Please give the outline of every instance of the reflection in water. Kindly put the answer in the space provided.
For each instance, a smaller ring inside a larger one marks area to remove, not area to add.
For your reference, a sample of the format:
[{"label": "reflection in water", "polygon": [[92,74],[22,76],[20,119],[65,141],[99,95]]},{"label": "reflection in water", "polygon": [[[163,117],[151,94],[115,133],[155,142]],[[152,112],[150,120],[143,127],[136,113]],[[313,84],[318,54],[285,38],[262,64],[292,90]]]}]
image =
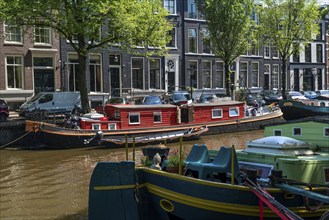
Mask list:
[{"label": "reflection in water", "polygon": [[[0,150],[0,220],[36,219],[81,220],[87,219],[89,181],[93,169],[98,161],[120,161],[125,160],[125,149],[109,149],[102,147],[86,148],[63,150],[38,150],[34,151],[20,150]],[[194,143],[205,144],[211,149],[218,149],[221,145],[229,146],[234,145],[238,149],[243,148],[245,141],[253,140],[262,137],[264,131],[260,130],[259,131],[243,132],[204,136],[199,140],[192,142],[184,142],[184,147],[190,148]],[[139,164],[143,156],[140,148],[136,148],[136,162]],[[167,145],[172,148],[177,148],[179,143],[172,143]],[[129,159],[131,160],[133,154],[131,148],[129,150]]]}]

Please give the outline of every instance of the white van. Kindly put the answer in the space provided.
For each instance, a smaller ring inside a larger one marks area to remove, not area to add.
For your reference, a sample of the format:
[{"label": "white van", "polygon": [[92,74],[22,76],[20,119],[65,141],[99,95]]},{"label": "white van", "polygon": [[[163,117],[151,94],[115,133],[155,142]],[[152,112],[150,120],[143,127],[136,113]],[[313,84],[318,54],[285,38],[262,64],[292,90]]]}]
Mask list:
[{"label": "white van", "polygon": [[32,98],[21,105],[19,110],[18,111],[20,116],[24,116],[26,112],[30,112],[37,109],[38,110],[45,110],[50,113],[66,113],[70,112],[76,107],[81,107],[80,92],[41,92],[34,96]]}]

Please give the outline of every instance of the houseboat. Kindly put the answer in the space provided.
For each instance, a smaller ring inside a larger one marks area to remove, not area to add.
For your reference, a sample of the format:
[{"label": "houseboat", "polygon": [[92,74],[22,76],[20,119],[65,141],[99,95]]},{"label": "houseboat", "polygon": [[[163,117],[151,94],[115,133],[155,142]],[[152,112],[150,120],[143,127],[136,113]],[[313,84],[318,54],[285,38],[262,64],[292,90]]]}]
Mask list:
[{"label": "houseboat", "polygon": [[189,138],[196,138],[202,134],[211,134],[258,129],[263,128],[264,126],[282,121],[282,112],[278,109],[266,112],[265,109],[256,116],[245,116],[245,108],[244,103],[235,101],[227,101],[219,103],[201,103],[189,105],[173,105],[169,104],[155,105],[115,105],[107,104],[104,108],[104,114],[99,114],[96,118],[93,114],[79,117],[74,125],[69,127],[29,120],[26,121],[26,131],[34,131],[34,139],[47,147],[67,148],[98,144],[100,138],[94,138],[96,131],[101,131],[101,141],[111,144],[138,143],[146,143],[154,141],[163,141],[167,139],[171,140],[183,136]]},{"label": "houseboat", "polygon": [[285,120],[293,120],[308,117],[321,116],[325,116],[329,117],[329,100],[325,99],[321,100],[321,99],[317,100],[287,100],[281,101],[280,100],[279,105],[283,113],[283,116]]},{"label": "houseboat", "polygon": [[325,116],[320,116],[316,117],[310,117],[294,120],[289,121],[279,124],[266,126],[264,130],[264,137],[271,136],[284,136],[296,139],[305,142],[309,143],[314,150],[318,152],[325,152],[329,153],[329,117]]}]

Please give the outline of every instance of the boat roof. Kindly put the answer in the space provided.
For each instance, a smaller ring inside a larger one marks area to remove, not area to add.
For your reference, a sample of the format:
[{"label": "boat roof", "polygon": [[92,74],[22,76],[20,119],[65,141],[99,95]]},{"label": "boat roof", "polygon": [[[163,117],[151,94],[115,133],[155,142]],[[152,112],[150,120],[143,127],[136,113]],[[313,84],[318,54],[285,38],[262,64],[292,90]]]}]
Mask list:
[{"label": "boat roof", "polygon": [[248,142],[245,144],[249,147],[253,147],[272,148],[282,148],[280,149],[287,148],[309,148],[310,146],[309,144],[292,138],[283,136],[270,136],[262,138],[252,141]]},{"label": "boat roof", "polygon": [[266,126],[266,127],[270,127],[279,125],[284,124],[290,124],[306,122],[317,122],[322,123],[329,124],[329,117],[327,116],[316,116],[312,117],[309,117],[297,119],[294,120],[284,121],[270,125]]},{"label": "boat roof", "polygon": [[[168,104],[160,104],[158,105],[110,105],[114,107],[114,108],[121,109],[146,109],[144,108],[151,109],[155,109],[170,108],[177,107],[176,105]],[[240,104],[243,102],[235,101],[223,101],[223,102],[205,103],[197,103],[191,105],[193,106],[221,106],[236,105]]]}]

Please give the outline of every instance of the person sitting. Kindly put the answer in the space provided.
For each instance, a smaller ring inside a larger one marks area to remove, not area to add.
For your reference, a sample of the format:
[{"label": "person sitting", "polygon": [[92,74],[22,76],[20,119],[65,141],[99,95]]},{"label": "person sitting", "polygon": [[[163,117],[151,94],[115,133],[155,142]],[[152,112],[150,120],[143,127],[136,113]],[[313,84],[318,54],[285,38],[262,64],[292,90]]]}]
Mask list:
[{"label": "person sitting", "polygon": [[153,158],[153,163],[150,168],[154,169],[161,170],[161,165],[160,167],[161,159],[161,155],[160,157],[159,153],[156,153]]},{"label": "person sitting", "polygon": [[259,107],[259,105],[257,101],[258,100],[254,100],[253,107],[251,111],[252,115],[252,116],[256,116],[256,113]]}]

